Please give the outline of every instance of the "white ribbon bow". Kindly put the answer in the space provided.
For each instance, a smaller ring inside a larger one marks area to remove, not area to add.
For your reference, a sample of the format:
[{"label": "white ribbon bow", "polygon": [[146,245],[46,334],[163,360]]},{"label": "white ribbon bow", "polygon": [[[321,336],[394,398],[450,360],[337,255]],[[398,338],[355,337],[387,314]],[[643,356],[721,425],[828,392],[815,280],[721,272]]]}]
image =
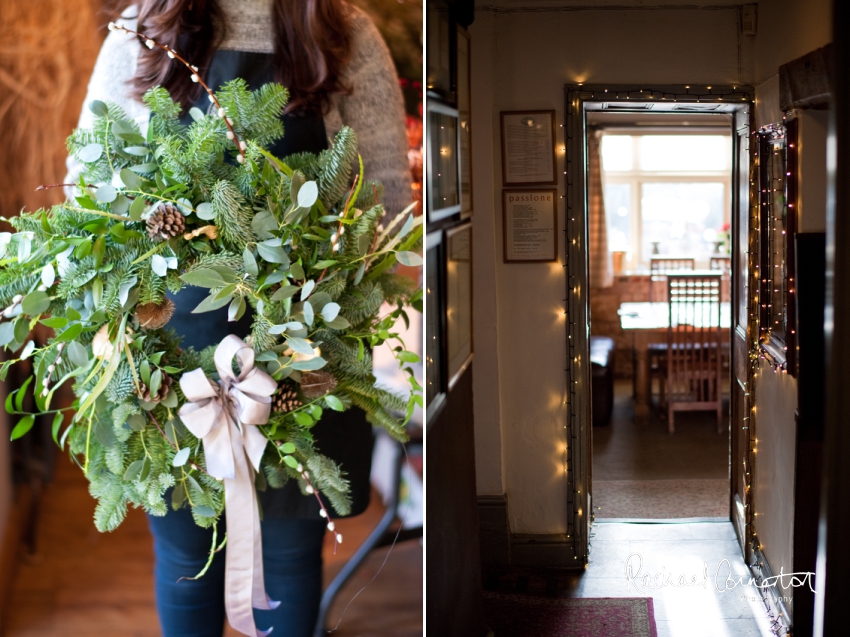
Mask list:
[{"label": "white ribbon bow", "polygon": [[[273,630],[259,631],[255,625],[252,608],[267,610],[276,608],[280,602],[270,600],[265,593],[261,532],[258,507],[254,485],[254,470],[258,471],[267,440],[255,425],[267,424],[271,411],[271,397],[278,385],[266,372],[254,367],[254,351],[235,334],[224,338],[215,351],[214,360],[220,379],[218,384],[209,379],[200,368],[181,375],[180,386],[188,402],[178,412],[184,424],[197,437],[203,440],[207,470],[210,475],[224,480],[228,544],[226,552],[225,601],[229,623],[236,630],[251,637],[263,637]],[[240,370],[239,376],[234,375],[231,364],[235,356]]]}]

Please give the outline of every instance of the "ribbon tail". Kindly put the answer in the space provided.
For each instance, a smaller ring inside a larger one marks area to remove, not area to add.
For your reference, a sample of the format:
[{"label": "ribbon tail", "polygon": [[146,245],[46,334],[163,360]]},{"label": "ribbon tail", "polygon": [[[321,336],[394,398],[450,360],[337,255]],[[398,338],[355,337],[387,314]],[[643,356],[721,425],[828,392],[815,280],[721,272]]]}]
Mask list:
[{"label": "ribbon tail", "polygon": [[265,593],[263,571],[261,530],[252,470],[246,457],[241,434],[229,416],[227,426],[230,431],[235,469],[235,478],[224,480],[226,503],[225,507],[228,535],[228,545],[226,554],[225,605],[229,623],[236,630],[250,637],[263,637],[271,631],[259,631],[254,623],[253,608],[268,610],[277,606],[272,606]]}]

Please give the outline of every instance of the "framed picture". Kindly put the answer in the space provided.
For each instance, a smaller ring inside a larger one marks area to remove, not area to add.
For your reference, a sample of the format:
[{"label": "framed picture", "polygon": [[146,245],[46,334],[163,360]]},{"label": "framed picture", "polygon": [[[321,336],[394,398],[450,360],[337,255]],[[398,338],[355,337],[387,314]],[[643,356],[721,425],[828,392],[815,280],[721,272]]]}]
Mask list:
[{"label": "framed picture", "polygon": [[501,111],[501,146],[503,186],[556,185],[555,132],[555,110],[538,110],[536,111]]},{"label": "framed picture", "polygon": [[557,262],[557,189],[515,190],[511,189],[503,190],[503,237],[504,251],[503,258],[505,263],[540,262]]},{"label": "framed picture", "polygon": [[429,0],[427,4],[427,19],[428,29],[427,33],[426,82],[427,91],[449,101],[454,103],[454,82],[452,57],[453,47],[453,19],[451,7],[447,0]]},{"label": "framed picture", "polygon": [[446,231],[446,330],[448,389],[452,388],[472,359],[473,351],[472,312],[472,222],[467,222]]},{"label": "framed picture", "polygon": [[427,115],[428,121],[427,156],[428,165],[427,188],[428,222],[434,222],[458,213],[461,209],[460,190],[460,155],[458,110],[429,101]]},{"label": "framed picture", "polygon": [[471,135],[471,120],[470,116],[471,108],[470,73],[470,40],[468,32],[463,27],[457,27],[457,99],[459,118],[460,152],[460,182],[461,204],[461,218],[467,218],[473,214],[472,184]]}]

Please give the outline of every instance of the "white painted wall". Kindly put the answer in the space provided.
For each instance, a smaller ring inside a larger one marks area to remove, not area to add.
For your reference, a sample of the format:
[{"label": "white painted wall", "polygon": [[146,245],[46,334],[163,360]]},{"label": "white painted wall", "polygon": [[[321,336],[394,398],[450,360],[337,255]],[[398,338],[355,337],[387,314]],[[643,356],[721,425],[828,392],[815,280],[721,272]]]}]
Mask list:
[{"label": "white painted wall", "polygon": [[[756,412],[755,429],[758,442],[754,484],[755,530],[772,571],[793,572],[793,521],[794,467],[796,440],[795,411],[797,407],[797,384],[794,378],[782,373],[775,374],[762,364],[756,384]],[[827,44],[831,39],[831,17],[829,0],[770,0],[759,4],[758,27],[754,57],[756,88],[755,120],[758,127],[780,121],[778,70],[780,66]],[[826,178],[826,118],[824,112],[803,111],[800,124],[800,229],[809,232],[825,230]]]},{"label": "white painted wall", "polygon": [[[519,2],[503,2],[511,11],[478,5],[472,29],[472,67],[474,234],[475,371],[476,457],[479,494],[507,493],[510,525],[513,533],[566,533],[566,482],[563,467],[564,426],[567,413],[564,403],[566,346],[562,312],[565,286],[563,269],[557,264],[506,264],[502,263],[501,186],[499,115],[500,110],[555,109],[558,124],[563,123],[565,83],[699,83],[740,84],[753,80],[747,68],[752,38],[739,35],[737,7],[581,10],[522,10]],[[563,153],[559,151],[559,170],[563,172]],[[560,209],[558,222],[563,225],[564,209]],[[558,127],[556,148],[563,140]]]}]

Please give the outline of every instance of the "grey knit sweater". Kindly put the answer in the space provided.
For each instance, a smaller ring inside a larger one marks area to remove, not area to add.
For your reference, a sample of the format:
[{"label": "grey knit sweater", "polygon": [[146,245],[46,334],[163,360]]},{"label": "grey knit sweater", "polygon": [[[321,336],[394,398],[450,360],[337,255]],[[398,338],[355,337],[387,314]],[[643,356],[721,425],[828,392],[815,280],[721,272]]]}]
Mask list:
[{"label": "grey knit sweater", "polygon": [[[352,52],[350,61],[344,70],[343,83],[352,88],[351,95],[336,95],[324,120],[327,133],[332,138],[344,124],[353,129],[358,137],[358,149],[363,158],[366,177],[380,181],[385,187],[385,208],[390,215],[397,214],[412,201],[407,153],[403,100],[392,59],[380,34],[367,15],[357,8],[349,6],[351,12]],[[145,105],[130,98],[126,92],[127,83],[135,74],[141,44],[136,37],[122,32],[111,31],[104,42],[93,71],[79,122],[80,127],[91,127],[93,116],[87,105],[94,99],[117,103],[146,132],[149,112]],[[267,53],[273,53],[272,0],[218,0],[228,25],[221,49]],[[137,8],[131,5],[122,15],[120,22],[130,29],[137,30]],[[66,161],[69,172],[65,183],[75,183],[82,167],[72,156]]]}]

